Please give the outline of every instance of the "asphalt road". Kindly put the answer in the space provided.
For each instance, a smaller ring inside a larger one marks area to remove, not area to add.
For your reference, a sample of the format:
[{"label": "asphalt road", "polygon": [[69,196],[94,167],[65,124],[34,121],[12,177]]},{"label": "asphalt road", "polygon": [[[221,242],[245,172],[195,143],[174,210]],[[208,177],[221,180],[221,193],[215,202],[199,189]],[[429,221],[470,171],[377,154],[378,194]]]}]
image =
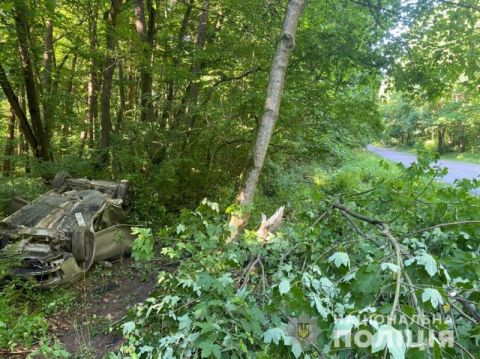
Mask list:
[{"label": "asphalt road", "polygon": [[[458,179],[480,179],[480,165],[465,162],[448,160],[440,160],[440,166],[448,168],[448,174],[440,180],[452,184]],[[369,144],[366,149],[377,154],[386,159],[396,162],[400,162],[406,166],[410,165],[416,161],[416,156],[410,153],[406,153],[384,148],[377,147]],[[475,192],[479,192],[478,188]]]}]

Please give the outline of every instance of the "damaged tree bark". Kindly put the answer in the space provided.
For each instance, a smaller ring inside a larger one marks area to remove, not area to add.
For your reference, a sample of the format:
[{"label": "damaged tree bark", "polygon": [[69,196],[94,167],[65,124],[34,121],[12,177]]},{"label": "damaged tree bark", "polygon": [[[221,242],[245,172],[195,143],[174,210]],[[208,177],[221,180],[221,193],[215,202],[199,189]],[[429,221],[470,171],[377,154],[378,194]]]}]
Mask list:
[{"label": "damaged tree bark", "polygon": [[[266,155],[269,143],[278,117],[285,78],[288,63],[295,45],[295,37],[300,17],[306,2],[305,0],[290,0],[288,4],[280,39],[272,65],[270,73],[266,99],[264,107],[264,111],[258,131],[255,144],[252,153],[252,163],[251,167],[247,173],[245,181],[238,195],[237,200],[239,204],[246,207],[253,204],[255,192]],[[238,231],[244,228],[249,218],[248,212],[241,216],[233,215],[230,220],[230,224],[232,229],[232,235],[231,239],[235,238]]]}]

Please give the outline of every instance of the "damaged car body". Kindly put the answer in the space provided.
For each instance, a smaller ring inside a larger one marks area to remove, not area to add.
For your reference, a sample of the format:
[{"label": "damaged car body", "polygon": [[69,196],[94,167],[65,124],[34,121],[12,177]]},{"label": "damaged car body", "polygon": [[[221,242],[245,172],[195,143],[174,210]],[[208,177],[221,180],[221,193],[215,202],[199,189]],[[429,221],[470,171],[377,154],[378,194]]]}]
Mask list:
[{"label": "damaged car body", "polygon": [[14,212],[0,222],[0,247],[3,255],[16,258],[18,264],[14,268],[11,274],[29,279],[34,286],[43,287],[59,286],[69,284],[81,278],[95,262],[116,258],[130,254],[134,237],[131,233],[131,226],[123,224],[128,214],[130,201],[128,181],[117,182],[82,179],[73,179],[65,172],[59,172],[52,181],[53,189],[29,203],[21,199],[15,199],[12,204]]}]

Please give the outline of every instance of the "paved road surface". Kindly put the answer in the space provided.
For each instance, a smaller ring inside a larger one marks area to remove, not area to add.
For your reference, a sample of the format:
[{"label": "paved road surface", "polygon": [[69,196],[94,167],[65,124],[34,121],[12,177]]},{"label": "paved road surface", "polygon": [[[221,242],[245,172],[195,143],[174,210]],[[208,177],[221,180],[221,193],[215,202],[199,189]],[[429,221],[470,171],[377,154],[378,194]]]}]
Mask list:
[{"label": "paved road surface", "polygon": [[[480,165],[465,162],[448,160],[440,160],[440,166],[448,168],[448,174],[440,180],[448,183],[452,183],[457,179],[473,179],[475,178],[480,179]],[[406,153],[384,148],[377,147],[372,145],[368,145],[367,149],[372,152],[376,153],[382,157],[395,162],[400,162],[406,166],[410,165],[416,161],[416,156],[410,153]],[[478,188],[475,192],[479,193]]]}]

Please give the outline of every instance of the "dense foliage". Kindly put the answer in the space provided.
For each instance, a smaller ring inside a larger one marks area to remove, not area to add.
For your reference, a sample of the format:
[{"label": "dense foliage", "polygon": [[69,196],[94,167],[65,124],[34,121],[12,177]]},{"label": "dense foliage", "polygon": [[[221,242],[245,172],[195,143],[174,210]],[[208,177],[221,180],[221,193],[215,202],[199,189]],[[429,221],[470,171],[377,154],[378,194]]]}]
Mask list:
[{"label": "dense foliage", "polygon": [[406,146],[424,145],[441,153],[450,152],[478,152],[479,115],[478,76],[479,71],[478,58],[478,43],[480,36],[478,26],[480,11],[475,1],[465,1],[460,3],[443,1],[439,2],[422,1],[405,7],[405,16],[397,25],[397,35],[390,38],[390,46],[395,57],[391,64],[388,78],[385,83],[386,91],[385,115],[387,127],[385,140],[390,144]]},{"label": "dense foliage", "polygon": [[[428,228],[442,223],[475,220],[480,200],[469,193],[472,183],[462,182],[456,189],[431,182],[445,172],[439,168],[429,168],[427,159],[405,170],[364,154],[357,154],[332,175],[328,176],[321,172],[305,172],[306,181],[296,183],[297,195],[289,196],[294,201],[289,222],[264,243],[254,232],[246,232],[238,243],[225,243],[229,230],[226,219],[217,204],[204,200],[197,210],[183,212],[179,223],[161,236],[161,254],[175,267],[168,267],[158,274],[159,289],[132,312],[131,319],[122,325],[127,340],[115,358],[188,357],[196,356],[221,358],[262,357],[274,358],[299,357],[303,352],[310,357],[349,357],[353,355],[383,357],[386,351],[392,358],[473,357],[478,354],[478,322],[465,311],[465,304],[478,301],[479,272],[477,262],[479,225],[457,224]],[[289,319],[303,314],[312,318],[319,329],[311,347],[305,347],[298,336],[287,331]],[[439,332],[450,329],[454,332],[451,347],[438,340],[423,348],[403,340],[400,332],[411,331],[414,343],[423,343],[419,333],[424,332],[427,343],[429,330],[438,339]],[[371,333],[371,344],[348,346],[348,336],[363,330]],[[400,262],[386,233],[385,227],[401,246]],[[354,211],[380,222],[373,225],[355,217]],[[387,333],[394,336],[384,342],[378,337]]]},{"label": "dense foliage", "polygon": [[[164,218],[163,206],[176,210],[186,206],[194,207],[201,198],[216,196],[221,192],[229,200],[233,199],[233,185],[245,168],[262,112],[267,78],[287,1],[107,1],[5,1],[0,6],[0,62],[24,112],[28,112],[25,80],[17,46],[21,41],[16,25],[22,8],[27,9],[21,18],[28,26],[28,41],[25,45],[30,58],[46,140],[50,143],[52,163],[32,161],[24,132],[18,126],[2,93],[0,98],[2,122],[0,144],[4,149],[4,172],[49,177],[61,168],[75,175],[127,178],[136,184],[138,210],[146,217]],[[289,67],[284,99],[272,149],[272,156],[301,158],[339,156],[345,145],[364,144],[381,124],[376,95],[381,81],[380,70],[384,63],[379,43],[385,30],[377,26],[367,6],[351,2],[335,1],[309,4],[302,18],[295,51]],[[139,10],[143,11],[145,36],[139,29]],[[29,118],[30,127],[35,131],[35,118]]]},{"label": "dense foliage", "polygon": [[[445,173],[426,153],[410,168],[396,166],[353,148],[363,147],[374,139],[438,152],[478,150],[479,133],[478,56],[480,9],[474,0],[371,1],[357,0],[309,1],[301,16],[288,64],[286,80],[276,97],[283,101],[270,126],[273,137],[263,142],[267,160],[256,167],[261,174],[254,205],[233,204],[253,159],[257,159],[255,136],[261,139],[266,87],[276,46],[291,35],[282,32],[287,5],[304,1],[252,0],[6,0],[0,1],[0,165],[0,214],[13,196],[34,199],[58,170],[68,170],[74,177],[129,179],[135,198],[130,222],[143,224],[133,228],[133,269],[148,277],[157,272],[157,286],[148,298],[111,326],[124,338],[109,358],[283,358],[287,357],[324,358],[476,358],[479,354],[479,198],[471,193],[479,181],[459,181],[454,188],[437,182]],[[10,261],[0,260],[0,355],[16,353],[47,358],[70,357],[52,334],[50,316],[73,307],[76,299],[70,289],[38,293],[27,284],[10,277]],[[284,205],[284,221],[279,231],[256,233],[261,214],[274,211]],[[298,330],[305,319],[315,329],[308,344]],[[231,218],[249,219],[250,224],[232,236]],[[427,340],[426,347],[419,345],[421,332]]]}]

